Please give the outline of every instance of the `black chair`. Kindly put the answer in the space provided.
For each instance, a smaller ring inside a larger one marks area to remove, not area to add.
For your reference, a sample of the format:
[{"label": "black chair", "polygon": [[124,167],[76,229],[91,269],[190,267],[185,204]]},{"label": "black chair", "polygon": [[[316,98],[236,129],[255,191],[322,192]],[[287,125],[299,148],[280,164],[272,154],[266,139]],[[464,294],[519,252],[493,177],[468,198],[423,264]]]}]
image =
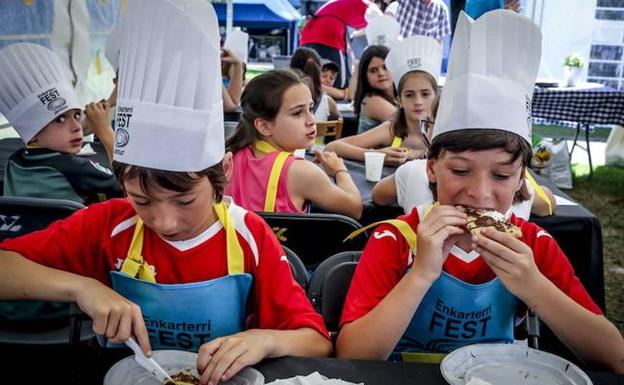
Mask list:
[{"label": "black chair", "polygon": [[[94,337],[90,322],[81,322],[82,315],[76,305],[66,303],[42,301],[1,301],[0,306],[2,312],[0,316],[0,344],[11,345],[58,345],[71,343],[76,344]],[[13,238],[43,229],[55,221],[66,217],[83,208],[81,203],[65,200],[18,197],[0,197],[0,241],[9,238]]]},{"label": "black chair", "polygon": [[286,256],[289,262],[294,279],[298,282],[305,291],[309,281],[309,274],[300,258],[292,250],[285,246],[282,246],[286,254]]},{"label": "black chair", "polygon": [[282,244],[293,250],[301,259],[308,270],[314,271],[317,265],[330,256],[342,251],[362,250],[367,240],[367,234],[363,234],[352,240],[344,241],[347,236],[354,231],[363,227],[352,218],[337,214],[317,213],[297,214],[287,213],[257,212],[268,223]]},{"label": "black chair", "polygon": [[352,277],[360,257],[362,251],[345,251],[331,256],[319,264],[313,275],[308,288],[308,297],[315,308],[323,317],[327,327],[330,332],[337,332],[344,302],[349,288]]}]

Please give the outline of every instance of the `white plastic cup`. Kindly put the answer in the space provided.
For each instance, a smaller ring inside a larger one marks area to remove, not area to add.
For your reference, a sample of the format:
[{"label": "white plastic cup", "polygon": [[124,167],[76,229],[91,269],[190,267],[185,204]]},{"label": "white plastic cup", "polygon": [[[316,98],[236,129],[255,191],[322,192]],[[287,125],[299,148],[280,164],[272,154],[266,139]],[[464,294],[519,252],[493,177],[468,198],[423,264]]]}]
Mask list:
[{"label": "white plastic cup", "polygon": [[366,180],[373,182],[378,182],[381,178],[384,160],[386,154],[381,152],[365,152],[365,166]]},{"label": "white plastic cup", "polygon": [[306,149],[297,149],[293,152],[294,156],[295,156],[299,158],[305,159]]}]

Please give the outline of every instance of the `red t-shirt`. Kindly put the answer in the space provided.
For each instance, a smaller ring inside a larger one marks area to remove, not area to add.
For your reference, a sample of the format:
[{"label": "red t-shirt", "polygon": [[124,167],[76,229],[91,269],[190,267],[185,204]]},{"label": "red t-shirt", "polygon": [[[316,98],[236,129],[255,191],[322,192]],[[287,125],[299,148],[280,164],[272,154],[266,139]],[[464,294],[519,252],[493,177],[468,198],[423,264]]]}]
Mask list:
[{"label": "red t-shirt", "polygon": [[315,43],[324,45],[338,50],[344,53],[346,50],[346,44],[345,40],[346,26],[342,21],[334,17],[328,16],[321,16],[310,19],[304,26],[301,31],[300,45],[311,44]]},{"label": "red t-shirt", "polygon": [[[115,199],[92,205],[63,220],[55,222],[46,229],[2,242],[0,248],[17,252],[31,260],[47,266],[94,278],[110,286],[109,272],[119,270],[129,248],[137,217],[131,205],[124,199]],[[290,330],[306,327],[312,328],[327,337],[327,331],[322,318],[312,307],[303,290],[293,278],[288,261],[282,248],[271,230],[259,216],[230,202],[228,210],[234,224],[245,258],[245,272],[253,275],[253,284],[249,302],[250,313],[248,328]],[[192,240],[167,242],[145,225],[144,230],[143,254],[145,261],[154,267],[156,282],[165,284],[198,282],[228,275],[226,252],[226,235],[221,223],[217,222]]]},{"label": "red t-shirt", "polygon": [[[346,298],[341,319],[341,325],[359,319],[375,307],[397,284],[404,275],[412,260],[408,245],[404,238],[394,226],[387,224],[382,224],[375,229],[366,246],[357,267]],[[523,241],[532,249],[535,262],[539,270],[569,297],[593,313],[602,314],[600,309],[591,298],[576,276],[570,263],[553,238],[544,230],[534,224],[513,216],[511,222],[521,228]],[[467,253],[453,246],[443,266],[443,270],[453,276],[471,284],[486,283],[494,278],[495,274],[483,259],[474,251]],[[415,230],[419,222],[419,217],[425,207],[421,206],[412,210],[409,214],[400,217]]]}]

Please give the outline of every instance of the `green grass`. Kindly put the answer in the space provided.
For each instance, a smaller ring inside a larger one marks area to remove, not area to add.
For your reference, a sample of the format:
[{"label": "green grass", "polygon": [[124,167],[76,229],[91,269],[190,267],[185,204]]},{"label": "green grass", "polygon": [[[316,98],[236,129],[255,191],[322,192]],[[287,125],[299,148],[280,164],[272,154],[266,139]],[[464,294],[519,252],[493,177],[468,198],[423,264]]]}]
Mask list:
[{"label": "green grass", "polygon": [[[559,138],[573,140],[577,130],[574,128],[552,125],[539,125],[533,124],[533,136],[536,137]],[[611,127],[595,127],[594,131],[590,131],[590,141],[606,142],[611,130]],[[583,144],[585,140],[584,131],[580,131],[579,139]]]},{"label": "green grass", "polygon": [[624,225],[624,169],[610,166],[600,166],[595,168],[593,178],[589,178],[587,165],[573,165],[575,175],[573,183],[574,188],[568,192],[570,196],[596,215],[602,225],[604,256],[604,265],[607,318],[613,322],[620,330],[624,334],[624,277]]}]

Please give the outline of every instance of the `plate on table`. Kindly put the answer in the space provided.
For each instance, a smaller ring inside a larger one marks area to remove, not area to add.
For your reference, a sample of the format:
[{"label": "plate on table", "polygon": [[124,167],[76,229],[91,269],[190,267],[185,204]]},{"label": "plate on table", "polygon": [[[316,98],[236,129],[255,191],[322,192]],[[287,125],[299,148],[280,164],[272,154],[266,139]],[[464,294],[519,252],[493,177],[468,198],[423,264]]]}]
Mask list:
[{"label": "plate on table", "polygon": [[[108,371],[105,376],[103,383],[105,385],[163,385],[161,382],[149,373],[134,360],[134,354],[115,363]],[[163,368],[170,375],[174,375],[180,372],[190,374],[195,377],[199,378],[196,368],[197,353],[174,350],[158,350],[153,352],[153,357]],[[243,369],[228,381],[219,383],[225,385],[260,385],[264,384],[264,376],[258,371],[252,368],[248,367]]]},{"label": "plate on table", "polygon": [[538,87],[545,88],[555,88],[560,86],[560,83],[559,79],[551,78],[538,78],[536,81],[535,85]]},{"label": "plate on table", "polygon": [[556,355],[519,345],[507,344],[477,344],[466,346],[456,350],[447,355],[442,361],[440,367],[443,376],[450,385],[497,385],[501,384],[510,385],[592,385],[591,380],[582,370],[572,363]]}]

